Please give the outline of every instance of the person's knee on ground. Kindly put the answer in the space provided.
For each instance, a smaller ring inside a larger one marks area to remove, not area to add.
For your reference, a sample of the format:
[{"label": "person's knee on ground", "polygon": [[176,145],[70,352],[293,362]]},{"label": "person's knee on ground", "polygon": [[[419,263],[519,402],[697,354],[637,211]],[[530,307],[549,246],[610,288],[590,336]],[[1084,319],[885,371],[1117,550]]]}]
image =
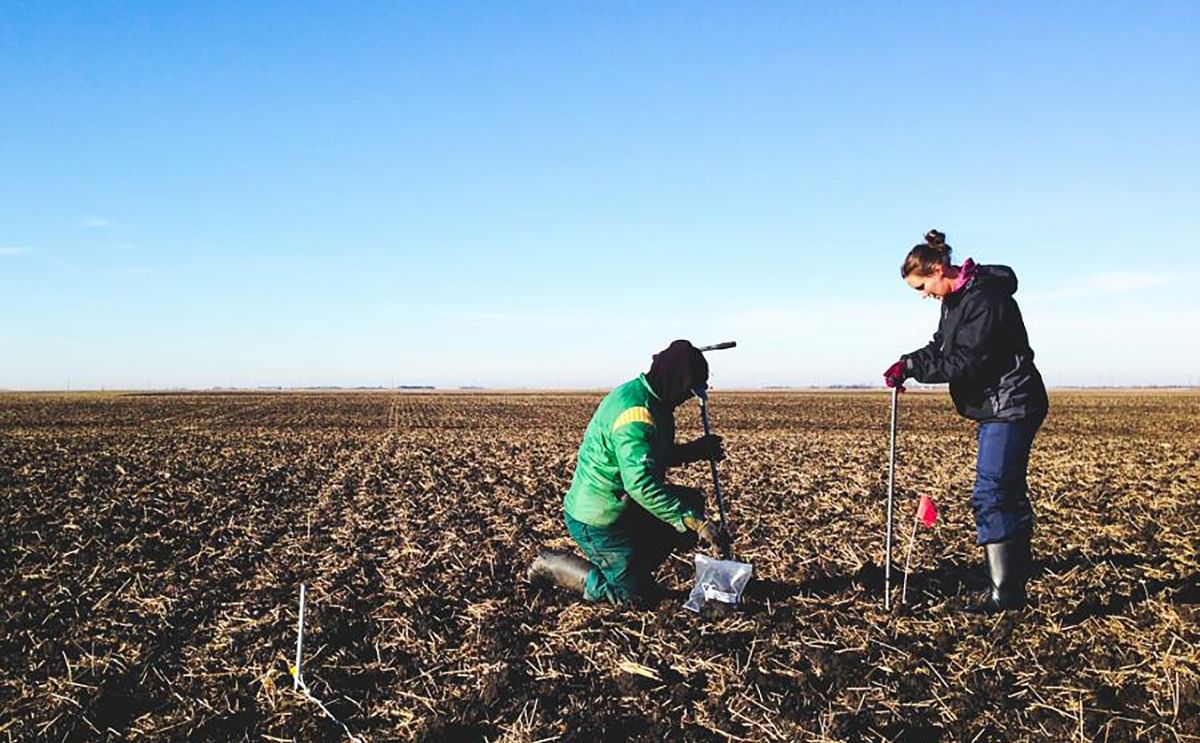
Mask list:
[{"label": "person's knee on ground", "polygon": [[661,597],[661,587],[648,575],[620,582],[610,582],[602,574],[595,588],[585,591],[585,598],[592,601],[607,603],[617,606],[626,606],[639,609],[648,608],[654,605]]},{"label": "person's knee on ground", "polygon": [[648,534],[653,532],[641,518],[657,520],[632,503],[628,511],[611,527],[595,527],[578,521],[568,515],[565,520],[570,534],[593,568],[587,577],[581,594],[587,600],[620,605],[643,606],[653,603],[659,593],[651,575],[659,563],[654,561],[655,555],[648,548],[654,541]]},{"label": "person's knee on ground", "polygon": [[654,600],[656,593],[653,582],[649,580],[637,580],[632,576],[611,580],[597,567],[583,558],[564,550],[541,550],[529,567],[527,573],[528,583],[537,588],[558,587],[588,601],[639,607],[649,606]]}]

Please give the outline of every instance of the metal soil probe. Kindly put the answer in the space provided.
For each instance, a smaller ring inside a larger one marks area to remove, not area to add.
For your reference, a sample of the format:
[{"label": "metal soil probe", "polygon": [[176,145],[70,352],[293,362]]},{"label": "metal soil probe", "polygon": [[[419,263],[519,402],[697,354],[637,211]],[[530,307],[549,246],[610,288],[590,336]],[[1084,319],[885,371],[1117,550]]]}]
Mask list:
[{"label": "metal soil probe", "polygon": [[[717,473],[717,466],[715,458],[710,458],[709,461],[715,497],[717,503],[722,532],[729,535],[726,518],[726,511]],[[707,391],[698,388],[694,391],[700,402],[704,432],[706,436],[711,435],[710,422],[707,405]],[[732,556],[731,547],[727,542],[722,551],[722,559],[731,560]]]},{"label": "metal soil probe", "polygon": [[[719,483],[716,460],[710,458],[709,462],[715,497],[717,502],[722,532],[729,534],[727,526],[726,511]],[[707,391],[701,387],[693,390],[700,402],[704,432],[706,436],[711,436],[710,422],[707,405]],[[736,347],[736,341],[727,341],[699,347],[698,351],[722,350]],[[722,558],[728,560],[732,559],[731,547],[727,544],[722,552]]]},{"label": "metal soil probe", "polygon": [[894,488],[896,459],[897,415],[899,386],[891,388],[890,439],[887,507],[886,514],[886,531],[884,564],[885,578],[885,610],[890,610],[890,576],[892,545]]},{"label": "metal soil probe", "polygon": [[[709,461],[714,493],[718,508],[722,538],[718,539],[721,554],[719,559],[714,559],[699,553],[695,556],[697,574],[695,586],[692,590],[684,607],[711,619],[727,615],[740,603],[743,592],[752,578],[754,568],[748,563],[736,562],[733,557],[729,534],[725,504],[718,477],[716,457],[710,457]],[[705,437],[712,437],[711,423],[708,408],[707,387],[702,385],[694,388],[693,392],[700,402]],[[703,347],[701,351],[731,348],[737,344],[731,341]]]}]

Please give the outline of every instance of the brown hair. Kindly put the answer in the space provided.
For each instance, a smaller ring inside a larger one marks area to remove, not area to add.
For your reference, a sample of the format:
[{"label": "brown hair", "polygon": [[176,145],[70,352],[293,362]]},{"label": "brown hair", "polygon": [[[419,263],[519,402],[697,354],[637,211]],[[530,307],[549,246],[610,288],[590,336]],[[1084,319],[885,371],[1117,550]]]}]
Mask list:
[{"label": "brown hair", "polygon": [[933,228],[925,234],[925,242],[916,245],[911,249],[901,267],[901,277],[904,278],[915,271],[918,276],[927,276],[932,273],[934,266],[939,265],[947,268],[950,264],[950,259],[952,248],[945,241],[945,234]]}]

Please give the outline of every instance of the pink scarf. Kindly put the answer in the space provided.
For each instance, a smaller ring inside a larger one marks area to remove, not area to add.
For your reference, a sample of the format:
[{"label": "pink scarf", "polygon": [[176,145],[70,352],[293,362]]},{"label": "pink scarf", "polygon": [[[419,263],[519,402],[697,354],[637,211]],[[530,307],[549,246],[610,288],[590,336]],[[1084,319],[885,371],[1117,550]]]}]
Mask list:
[{"label": "pink scarf", "polygon": [[962,265],[958,276],[955,280],[950,293],[955,293],[959,291],[964,287],[976,276],[977,270],[977,264],[969,257]]}]

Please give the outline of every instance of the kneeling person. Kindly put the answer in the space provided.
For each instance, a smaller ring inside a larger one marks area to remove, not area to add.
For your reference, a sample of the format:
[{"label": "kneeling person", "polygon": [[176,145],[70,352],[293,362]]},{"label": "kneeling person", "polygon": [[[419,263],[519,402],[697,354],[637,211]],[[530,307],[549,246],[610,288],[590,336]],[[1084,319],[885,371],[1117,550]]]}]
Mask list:
[{"label": "kneeling person", "polygon": [[566,528],[587,559],[566,552],[542,551],[529,569],[529,578],[532,583],[552,583],[581,593],[587,600],[644,606],[652,600],[656,588],[652,574],[673,551],[691,549],[699,538],[720,549],[728,538],[715,523],[705,520],[703,491],[665,483],[665,468],[711,458],[724,458],[719,436],[703,436],[685,445],[675,445],[674,409],[692,397],[694,389],[707,387],[708,365],[702,353],[687,341],[678,340],[654,357],[649,371],[611,391],[601,402],[588,425],[579,452],[572,484],[563,501]]}]

